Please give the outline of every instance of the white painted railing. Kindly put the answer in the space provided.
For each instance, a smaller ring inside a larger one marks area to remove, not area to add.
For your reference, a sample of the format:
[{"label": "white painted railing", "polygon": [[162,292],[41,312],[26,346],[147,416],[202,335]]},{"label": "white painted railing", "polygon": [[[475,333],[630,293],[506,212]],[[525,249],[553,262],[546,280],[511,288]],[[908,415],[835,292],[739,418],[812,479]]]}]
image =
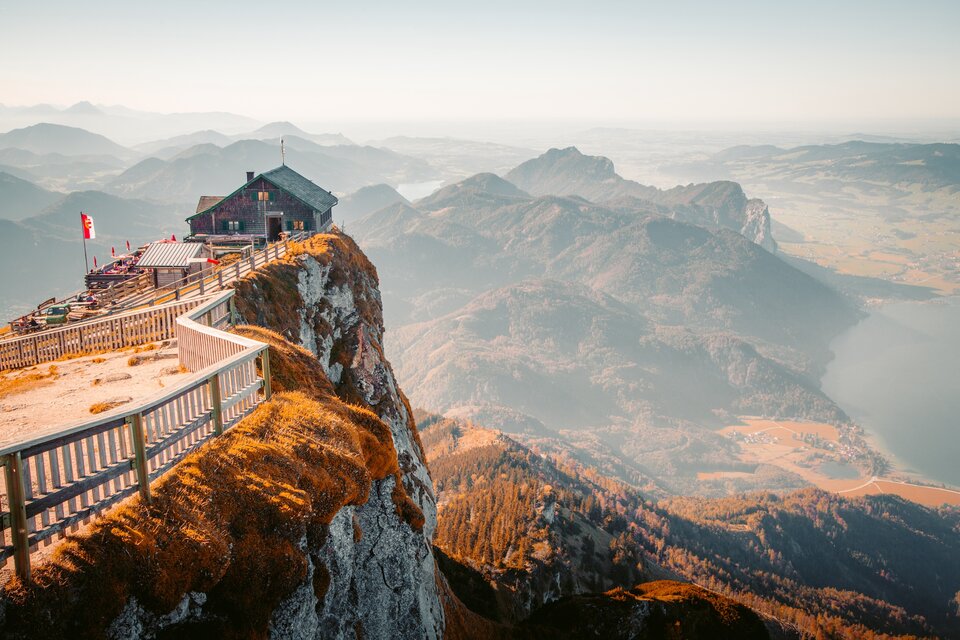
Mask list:
[{"label": "white painted railing", "polygon": [[130,345],[173,338],[174,320],[188,309],[198,304],[198,299],[219,291],[266,264],[285,256],[290,250],[292,242],[303,241],[315,232],[298,232],[286,240],[272,244],[232,264],[201,274],[197,274],[157,289],[153,289],[125,298],[104,316],[67,325],[61,328],[43,330],[29,335],[0,340],[0,370],[21,368],[49,362],[70,354],[119,349]]},{"label": "white painted railing", "polygon": [[159,306],[104,317],[80,324],[67,326],[0,342],[0,369],[18,369],[56,360],[65,356],[116,350],[131,346],[170,339],[175,336],[176,318],[203,302],[205,298],[194,298],[187,300],[175,301]]},{"label": "white painted railing", "polygon": [[[217,329],[229,322],[231,289],[198,304],[174,320],[181,364],[193,372],[174,387],[132,407],[128,407],[24,441],[0,447],[0,462],[5,468],[0,516],[0,561],[13,557],[17,574],[29,580],[31,551],[138,490],[143,500],[150,501],[150,484],[189,452],[236,423],[271,395],[268,345]],[[264,377],[256,372],[259,357]]]}]

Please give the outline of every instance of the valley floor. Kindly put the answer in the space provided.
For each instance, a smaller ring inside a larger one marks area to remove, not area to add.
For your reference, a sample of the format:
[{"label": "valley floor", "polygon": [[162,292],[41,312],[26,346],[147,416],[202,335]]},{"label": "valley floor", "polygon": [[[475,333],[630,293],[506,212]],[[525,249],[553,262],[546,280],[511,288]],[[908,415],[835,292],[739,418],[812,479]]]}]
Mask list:
[{"label": "valley floor", "polygon": [[[836,427],[823,423],[771,420],[745,416],[741,418],[741,424],[729,426],[718,432],[733,439],[740,448],[739,460],[745,464],[772,465],[797,475],[819,488],[849,497],[889,493],[932,507],[948,504],[960,507],[960,491],[944,487],[931,486],[922,480],[896,470],[882,477],[869,474],[849,463],[859,453],[853,445],[843,442],[842,434]],[[729,479],[750,480],[754,472],[741,470],[716,470],[697,473],[698,479],[705,482],[722,482]]]}]

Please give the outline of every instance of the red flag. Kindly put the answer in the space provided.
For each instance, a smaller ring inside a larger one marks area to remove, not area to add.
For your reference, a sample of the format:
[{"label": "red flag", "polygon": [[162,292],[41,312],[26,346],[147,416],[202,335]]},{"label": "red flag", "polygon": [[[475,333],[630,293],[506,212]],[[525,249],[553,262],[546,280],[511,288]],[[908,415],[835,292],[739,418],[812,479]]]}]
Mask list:
[{"label": "red flag", "polygon": [[83,239],[95,239],[95,229],[92,217],[81,212],[81,220],[83,232]]},{"label": "red flag", "polygon": [[209,259],[208,257],[207,262],[214,265],[219,265],[220,263],[220,261],[216,259],[210,258]]},{"label": "red flag", "polygon": [[111,247],[111,256],[114,257],[115,257],[115,248],[113,247]]},{"label": "red flag", "polygon": [[97,268],[97,259],[95,255],[93,258],[94,266],[95,271]]},{"label": "red flag", "polygon": [[174,234],[172,234],[171,237],[171,241],[176,242],[176,239]]},{"label": "red flag", "polygon": [[130,244],[128,239],[126,242],[126,248],[129,253],[130,250]]}]

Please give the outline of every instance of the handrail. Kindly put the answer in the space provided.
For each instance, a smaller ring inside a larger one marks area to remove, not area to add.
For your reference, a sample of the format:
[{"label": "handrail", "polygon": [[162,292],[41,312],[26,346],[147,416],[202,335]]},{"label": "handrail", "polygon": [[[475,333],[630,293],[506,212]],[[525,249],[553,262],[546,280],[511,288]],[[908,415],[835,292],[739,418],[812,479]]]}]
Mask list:
[{"label": "handrail", "polygon": [[115,315],[103,316],[80,323],[74,323],[52,330],[0,341],[0,369],[15,369],[49,362],[70,354],[117,349],[153,341],[165,340],[174,337],[176,318],[216,294],[208,296],[175,301],[151,308],[129,310]]},{"label": "handrail", "polygon": [[253,252],[249,257],[241,259],[230,265],[220,266],[212,270],[211,274],[192,274],[153,290],[124,301],[127,306],[133,305],[154,304],[159,300],[171,295],[179,299],[183,292],[184,288],[198,287],[203,293],[206,284],[213,285],[215,281],[221,286],[228,271],[236,271],[235,277],[240,278],[240,271],[244,274],[269,261],[271,249],[274,255],[273,260],[278,259],[288,252],[290,242],[296,242],[308,238],[316,232],[310,231],[302,231],[289,236],[284,241],[266,245],[262,250]]},{"label": "handrail", "polygon": [[[48,541],[109,507],[138,490],[143,500],[150,501],[150,482],[167,471],[186,454],[235,424],[271,394],[268,344],[217,329],[230,319],[233,289],[205,299],[175,319],[180,363],[194,372],[172,387],[135,404],[28,439],[0,447],[0,462],[5,468],[5,509],[0,515],[0,561],[14,556],[16,572],[23,580],[30,580],[30,548]],[[214,360],[194,358],[206,349],[217,355]],[[258,357],[263,375],[257,372]]]},{"label": "handrail", "polygon": [[[280,258],[288,253],[291,242],[301,241],[317,233],[313,231],[302,231],[291,235],[282,243],[269,244],[262,249],[232,264],[218,267],[207,274],[192,274],[181,279],[158,288],[124,298],[102,314],[90,319],[73,322],[66,326],[51,330],[44,329],[25,336],[15,336],[0,339],[0,348],[9,343],[50,335],[65,328],[87,327],[107,319],[140,307],[176,302],[190,294],[197,293],[202,296],[212,292],[223,290],[224,286],[237,280],[266,263]],[[0,369],[9,368],[0,363]]]}]

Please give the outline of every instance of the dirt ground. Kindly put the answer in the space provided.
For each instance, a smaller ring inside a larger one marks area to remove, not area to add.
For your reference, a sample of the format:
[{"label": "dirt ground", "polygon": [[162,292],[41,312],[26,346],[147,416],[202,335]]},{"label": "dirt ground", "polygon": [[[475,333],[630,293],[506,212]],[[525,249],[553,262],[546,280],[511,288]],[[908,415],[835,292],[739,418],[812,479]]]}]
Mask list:
[{"label": "dirt ground", "polygon": [[186,373],[179,367],[175,340],[155,345],[153,349],[143,347],[53,362],[26,369],[0,373],[0,446],[49,433],[54,433],[75,424],[95,419],[99,413],[91,413],[91,408],[98,404],[102,413],[137,403],[161,392],[164,387],[176,384],[176,379]]}]

